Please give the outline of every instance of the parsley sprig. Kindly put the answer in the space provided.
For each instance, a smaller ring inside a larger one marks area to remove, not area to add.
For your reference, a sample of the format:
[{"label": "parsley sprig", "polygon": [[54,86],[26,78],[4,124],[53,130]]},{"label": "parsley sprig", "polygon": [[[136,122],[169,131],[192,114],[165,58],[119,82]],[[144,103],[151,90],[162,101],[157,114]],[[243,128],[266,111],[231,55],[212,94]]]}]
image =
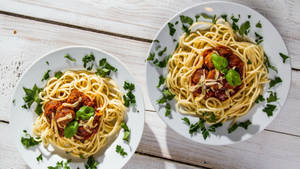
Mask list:
[{"label": "parsley sprig", "polygon": [[89,156],[88,159],[87,163],[83,166],[85,166],[85,169],[97,169],[97,164],[98,166],[99,162],[95,160],[93,156]]},{"label": "parsley sprig", "polygon": [[246,120],[248,121],[241,122],[237,122],[233,124],[229,129],[228,127],[228,133],[232,133],[234,131],[239,127],[241,127],[245,129],[246,131],[248,128],[248,126],[252,124],[250,120]]},{"label": "parsley sprig", "polygon": [[127,155],[127,151],[126,153],[123,148],[119,145],[117,145],[116,148],[116,152],[120,154],[120,155],[124,157],[125,156]]},{"label": "parsley sprig", "polygon": [[131,106],[129,105],[132,104],[134,105],[136,102],[135,96],[132,92],[134,89],[135,91],[135,85],[132,83],[128,83],[130,82],[125,81],[123,86],[124,90],[127,90],[128,91],[126,95],[123,95],[124,105],[127,107]]},{"label": "parsley sprig", "polygon": [[40,137],[34,138],[28,134],[26,130],[23,130],[23,131],[25,135],[25,137],[21,137],[21,143],[27,148],[29,148],[39,144],[41,141],[38,140],[39,138]]},{"label": "parsley sprig", "polygon": [[25,91],[25,97],[24,95],[23,99],[25,103],[22,107],[22,108],[27,109],[29,109],[34,102],[38,103],[37,104],[35,111],[37,115],[40,115],[42,112],[42,108],[41,99],[39,97],[39,93],[42,89],[37,87],[37,85],[35,84],[32,89],[27,88],[23,87],[24,93]]},{"label": "parsley sprig", "polygon": [[265,108],[263,109],[263,113],[264,111],[267,115],[268,116],[272,116],[273,115],[273,111],[275,110],[277,106],[276,105],[268,104],[267,104]]},{"label": "parsley sprig", "polygon": [[123,140],[129,142],[130,134],[131,134],[130,130],[125,122],[122,122],[121,124],[121,128],[125,129],[124,130],[124,133]]},{"label": "parsley sprig", "polygon": [[76,59],[70,56],[70,54],[66,54],[64,57],[69,60],[73,62],[76,62]]},{"label": "parsley sprig", "polygon": [[88,54],[90,55],[86,55],[82,58],[82,62],[85,64],[83,64],[84,68],[86,68],[88,70],[92,70],[92,69],[94,65],[95,57],[93,53]]},{"label": "parsley sprig", "polygon": [[279,54],[283,60],[283,64],[284,63],[287,61],[285,60],[289,58],[290,57],[280,52]]},{"label": "parsley sprig", "polygon": [[111,71],[116,72],[118,71],[118,69],[111,65],[107,62],[106,58],[104,58],[100,60],[99,63],[99,67],[97,69],[96,74],[102,77],[106,77],[110,75]]},{"label": "parsley sprig", "polygon": [[64,162],[63,160],[59,162],[56,163],[56,166],[48,166],[48,169],[70,169],[69,163],[71,162],[71,159],[68,159],[68,160]]}]

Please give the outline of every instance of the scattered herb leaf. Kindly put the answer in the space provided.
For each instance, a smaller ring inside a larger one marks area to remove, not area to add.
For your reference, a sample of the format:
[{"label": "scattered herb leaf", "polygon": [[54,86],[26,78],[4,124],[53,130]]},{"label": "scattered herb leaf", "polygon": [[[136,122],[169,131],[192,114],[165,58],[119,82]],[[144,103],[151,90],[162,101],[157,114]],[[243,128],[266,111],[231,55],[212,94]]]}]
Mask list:
[{"label": "scattered herb leaf", "polygon": [[93,53],[88,54],[90,55],[86,55],[82,58],[82,62],[85,64],[83,64],[84,68],[87,68],[87,70],[92,70],[92,69],[94,65],[95,57]]},{"label": "scattered herb leaf", "polygon": [[248,128],[248,126],[252,124],[250,120],[246,120],[248,121],[241,122],[237,123],[239,122],[234,123],[228,130],[228,133],[232,133],[234,131],[239,127],[241,127],[245,129],[246,131]]},{"label": "scattered herb leaf", "polygon": [[88,159],[87,163],[83,166],[85,166],[85,169],[97,169],[97,165],[100,163],[96,161],[93,156],[89,156]]},{"label": "scattered herb leaf", "polygon": [[169,35],[172,36],[175,34],[176,30],[174,27],[174,24],[173,24],[169,22],[168,24],[169,30]]},{"label": "scattered herb leaf", "polygon": [[269,88],[272,88],[273,87],[277,84],[282,82],[282,79],[280,77],[276,76],[275,78],[271,80],[269,84]]},{"label": "scattered herb leaf", "polygon": [[29,135],[26,130],[23,130],[23,131],[25,135],[25,137],[21,137],[21,143],[27,148],[32,147],[39,144],[41,141],[37,141],[38,138],[36,138],[36,139]]},{"label": "scattered herb leaf", "polygon": [[72,57],[68,54],[67,53],[64,57],[67,59],[68,59],[73,62],[76,62],[76,59]]},{"label": "scattered herb leaf", "polygon": [[63,73],[60,71],[56,72],[55,73],[54,75],[58,80],[61,76],[62,78]]},{"label": "scattered herb leaf", "polygon": [[43,160],[42,153],[37,157],[36,158],[36,159],[38,162]]},{"label": "scattered herb leaf", "polygon": [[40,81],[43,81],[49,79],[50,76],[49,73],[51,70],[47,70],[44,74],[42,80]]},{"label": "scattered herb leaf", "polygon": [[122,121],[121,126],[124,130],[124,133],[123,140],[129,142],[130,134],[131,133],[126,123],[124,121],[123,123]]},{"label": "scattered herb leaf", "polygon": [[120,155],[124,157],[124,156],[128,155],[127,154],[124,150],[120,145],[117,145],[116,148],[116,152],[120,154]]},{"label": "scattered herb leaf", "polygon": [[276,106],[277,105],[267,104],[265,108],[263,110],[264,113],[265,111],[268,117],[273,115],[273,111],[275,110]]},{"label": "scattered herb leaf", "polygon": [[255,103],[257,103],[265,101],[265,98],[261,95],[260,95],[256,98]]},{"label": "scattered herb leaf", "polygon": [[164,76],[160,75],[159,78],[159,82],[157,86],[157,88],[158,88],[162,87],[160,86],[164,84],[166,79],[165,78]]},{"label": "scattered herb leaf", "polygon": [[257,29],[258,28],[262,28],[262,25],[260,21],[256,24]]},{"label": "scattered herb leaf", "polygon": [[283,60],[283,64],[284,63],[287,61],[285,60],[289,58],[290,57],[282,53],[279,53]]},{"label": "scattered herb leaf", "polygon": [[278,100],[277,95],[277,93],[272,91],[269,91],[270,94],[268,98],[267,97],[267,101],[268,103],[277,101]]}]

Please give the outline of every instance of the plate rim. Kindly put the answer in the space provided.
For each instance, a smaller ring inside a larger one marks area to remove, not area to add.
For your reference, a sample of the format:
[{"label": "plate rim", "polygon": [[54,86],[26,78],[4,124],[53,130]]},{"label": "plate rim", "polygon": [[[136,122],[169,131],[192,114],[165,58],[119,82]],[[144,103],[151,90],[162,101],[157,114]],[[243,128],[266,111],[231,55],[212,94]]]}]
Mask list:
[{"label": "plate rim", "polygon": [[[22,74],[20,78],[16,84],[14,89],[10,97],[9,115],[8,119],[10,123],[9,126],[9,131],[13,132],[12,133],[12,136],[17,136],[16,130],[13,125],[12,121],[12,114],[14,105],[12,101],[17,92],[17,88],[20,84],[26,73],[36,64],[41,60],[49,55],[50,55],[59,51],[67,49],[82,48],[90,49],[94,50],[99,51],[110,57],[111,57],[117,61],[121,66],[125,68],[125,69],[129,74],[129,75],[133,80],[132,84],[133,82],[135,85],[135,89],[137,93],[139,93],[142,99],[141,102],[141,106],[144,110],[139,110],[139,114],[140,112],[143,120],[142,124],[142,128],[139,136],[137,140],[138,140],[137,144],[135,148],[131,149],[131,153],[127,156],[128,160],[124,161],[122,165],[121,163],[121,168],[123,168],[131,159],[137,150],[137,149],[140,144],[144,132],[145,122],[145,107],[144,96],[142,91],[138,83],[136,83],[136,79],[135,78],[129,70],[128,68],[119,58],[112,54],[102,49],[96,47],[85,45],[68,45],[66,46],[65,46],[53,49],[40,56],[34,60]],[[30,168],[34,164],[29,164],[24,158],[22,153],[17,145],[18,139],[13,139],[16,143],[16,148],[24,161]],[[113,144],[114,140],[111,144]],[[102,154],[100,157],[103,156]],[[118,137],[120,136],[119,134]]]},{"label": "plate rim", "polygon": [[[228,143],[212,143],[199,141],[195,141],[192,137],[189,137],[172,128],[166,120],[167,119],[163,118],[159,111],[157,110],[155,104],[154,106],[150,96],[150,94],[149,81],[147,75],[148,66],[152,66],[147,61],[145,66],[146,72],[146,84],[148,97],[151,103],[151,104],[162,121],[173,131],[179,135],[192,141],[196,143],[204,144],[205,145],[218,146],[231,145],[243,142],[248,140],[260,133],[270,125],[282,110],[282,109],[286,103],[291,87],[292,75],[291,58],[285,63],[288,63],[289,68],[290,72],[288,76],[289,76],[288,89],[286,93],[287,93],[283,100],[283,104],[280,107],[278,111],[279,112],[274,115],[273,113],[273,119],[267,122],[265,127],[250,136],[250,137],[236,141],[232,141]],[[282,37],[280,33],[272,23],[263,15],[259,12],[245,5],[239,3],[233,2],[221,1],[215,0],[213,1],[203,2],[192,5],[181,10],[177,12],[166,21],[160,28],[155,35],[152,41],[147,53],[146,58],[150,54],[154,44],[153,40],[156,40],[161,32],[167,25],[168,23],[176,17],[185,12],[194,8],[209,4],[230,4],[235,6],[239,6],[247,9],[257,14],[268,22],[274,28],[276,32],[280,37],[283,43],[284,44],[283,49],[287,51],[287,55],[289,53],[285,42]],[[179,113],[176,108],[174,112]]]}]

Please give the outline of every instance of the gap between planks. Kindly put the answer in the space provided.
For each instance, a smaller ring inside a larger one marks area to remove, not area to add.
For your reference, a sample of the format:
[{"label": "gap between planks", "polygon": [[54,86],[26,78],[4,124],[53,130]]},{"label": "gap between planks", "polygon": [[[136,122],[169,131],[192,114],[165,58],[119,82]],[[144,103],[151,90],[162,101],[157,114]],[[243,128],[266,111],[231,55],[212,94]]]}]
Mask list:
[{"label": "gap between planks", "polygon": [[55,25],[62,26],[70,28],[78,29],[91,32],[104,34],[107,35],[123,38],[128,39],[145,42],[151,43],[152,41],[151,39],[141,38],[128,35],[121,34],[117,33],[110,32],[97,29],[80,26],[66,23],[56,21],[45,19],[35,17],[19,14],[9,12],[0,10],[0,14],[5,15],[22,18],[25,19],[29,20],[33,20],[39,22],[47,23]]}]

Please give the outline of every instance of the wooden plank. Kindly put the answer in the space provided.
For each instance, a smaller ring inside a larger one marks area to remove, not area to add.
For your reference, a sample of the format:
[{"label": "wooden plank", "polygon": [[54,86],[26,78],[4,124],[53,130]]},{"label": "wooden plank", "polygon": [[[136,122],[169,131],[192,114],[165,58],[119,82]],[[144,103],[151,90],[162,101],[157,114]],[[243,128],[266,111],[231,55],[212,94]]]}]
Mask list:
[{"label": "wooden plank", "polygon": [[[285,105],[291,107],[286,110],[289,113],[281,113],[278,117],[268,129],[277,131],[273,132],[265,131],[246,142],[234,145],[224,146],[208,146],[195,143],[184,138],[178,135],[165,125],[155,112],[146,111],[146,123],[144,133],[138,152],[150,154],[155,156],[169,158],[177,161],[181,161],[199,166],[204,166],[218,168],[267,168],[276,167],[281,168],[286,165],[292,168],[297,168],[300,163],[299,158],[300,146],[299,116],[297,112],[298,106],[294,103],[299,103],[299,86],[300,72],[293,71],[293,84],[294,88],[290,92],[291,103]],[[5,86],[0,89],[0,109],[0,119],[3,118],[7,120],[9,102],[7,98],[11,96],[14,84],[19,79],[18,74],[21,74],[29,65],[32,61],[50,50],[67,45],[78,44],[90,45],[104,49],[120,58],[126,65],[130,65],[129,69],[134,74],[146,97],[144,58],[149,44],[141,42],[120,38],[58,26],[12,17],[8,17],[0,15],[0,41],[1,43],[0,50],[6,54],[0,62],[0,87]],[[5,150],[0,159],[6,159],[4,156],[11,151],[4,148],[8,147],[9,141],[1,142],[0,140],[0,145],[4,147],[1,151]],[[278,133],[275,132],[288,132],[299,136],[294,136]],[[147,106],[150,107],[149,100],[145,100]],[[12,34],[14,30],[18,31],[16,35]],[[18,67],[18,61],[22,61]],[[282,118],[282,121],[276,122]],[[5,137],[10,134],[4,134]],[[6,132],[0,132],[1,134]]]},{"label": "wooden plank", "polygon": [[[26,164],[17,150],[17,148],[15,144],[14,138],[11,138],[10,130],[8,125],[4,123],[0,123],[0,137],[2,138],[0,141],[0,168],[12,168],[25,169],[29,169],[29,168]],[[124,167],[124,169],[139,169],[168,168],[179,168],[192,169],[196,169],[196,167],[191,166],[172,161],[154,157],[148,156],[147,155],[135,154],[131,159]]]},{"label": "wooden plank", "polygon": [[[147,110],[154,110],[149,100],[146,89],[145,74],[145,59],[149,44],[147,43],[109,36],[101,34],[74,29],[17,18],[0,15],[0,41],[2,45],[0,45],[0,50],[4,54],[0,63],[0,101],[0,120],[8,120],[8,115],[10,102],[9,98],[11,97],[15,85],[23,71],[36,59],[45,53],[62,46],[71,45],[88,45],[97,47],[105,50],[113,54],[122,60],[128,66],[130,71],[135,77],[139,85],[142,89],[144,96],[145,106]],[[268,128],[270,130],[274,130],[291,134],[300,135],[300,124],[298,120],[300,117],[297,104],[300,100],[300,72],[293,71],[291,88],[288,99],[281,113]],[[15,29],[17,33],[13,34]]]},{"label": "wooden plank", "polygon": [[[61,1],[57,0],[47,1],[31,1],[9,0],[3,0],[0,6],[0,10],[58,22],[109,32],[142,38],[153,39],[156,33],[165,22],[179,11],[196,4],[199,3],[198,1],[172,0],[164,1],[157,0],[137,1],[126,0],[120,1],[112,1],[104,0],[98,1],[94,0],[86,1],[75,0]],[[268,1],[254,0],[250,1],[246,0],[227,0],[225,1],[241,3],[254,9],[261,13],[270,20],[279,31],[283,37],[289,50],[289,53],[293,60],[292,67],[300,69],[300,48],[298,47],[300,43],[300,23],[298,18],[300,17],[300,1],[290,0],[278,0],[271,3]],[[207,2],[210,0],[203,0],[202,2]]]}]

